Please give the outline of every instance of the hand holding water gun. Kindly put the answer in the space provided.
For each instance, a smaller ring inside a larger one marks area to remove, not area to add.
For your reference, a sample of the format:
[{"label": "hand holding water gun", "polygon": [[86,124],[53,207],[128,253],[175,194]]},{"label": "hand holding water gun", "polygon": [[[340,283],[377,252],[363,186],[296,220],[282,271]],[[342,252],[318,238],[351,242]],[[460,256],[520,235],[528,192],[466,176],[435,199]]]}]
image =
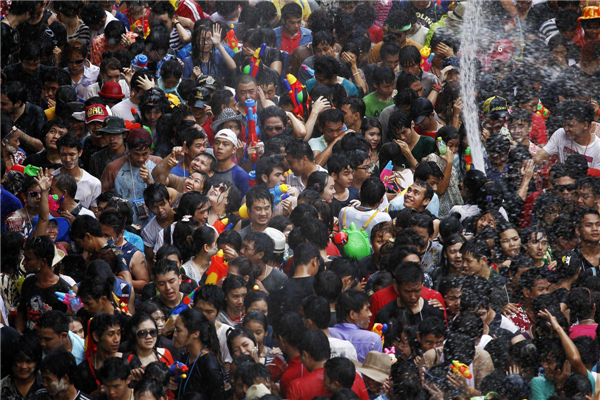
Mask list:
[{"label": "hand holding water gun", "polygon": [[452,361],[451,369],[453,373],[458,374],[462,376],[467,379],[471,379],[472,378],[472,374],[471,374],[468,366],[456,360]]},{"label": "hand holding water gun", "polygon": [[270,193],[274,196],[274,204],[276,207],[278,203],[287,198],[291,195],[287,193],[288,191],[288,186],[284,184],[278,184],[275,188],[269,189]]},{"label": "hand holding water gun", "polygon": [[260,63],[260,59],[264,56],[266,49],[266,43],[263,43],[259,49],[256,49],[250,61],[250,64],[246,66],[243,70],[244,74],[248,74],[256,77],[259,69]]},{"label": "hand holding water gun", "polygon": [[208,285],[213,284],[213,285],[223,278],[227,276],[228,265],[228,261],[224,260],[224,254],[223,250],[219,250],[218,253],[211,258],[211,263],[209,268],[206,272],[207,276],[206,283]]},{"label": "hand holding water gun", "polygon": [[175,378],[176,383],[179,383],[182,379],[186,379],[189,368],[187,365],[181,362],[177,361],[170,365],[169,370],[170,375]]},{"label": "hand holding water gun", "polygon": [[182,303],[181,303],[174,309],[169,317],[169,319],[173,316],[178,315],[183,311],[188,308],[189,308],[189,306],[192,302],[194,298],[195,293],[195,289],[189,294],[183,298]]},{"label": "hand holding water gun", "polygon": [[384,339],[383,335],[387,330],[389,325],[380,323],[375,323],[373,326],[372,331],[380,336],[382,341],[382,347],[384,343]]},{"label": "hand holding water gun", "polygon": [[430,48],[426,46],[420,50],[420,52],[422,59],[420,65],[420,66],[422,70],[427,72],[430,70],[435,53],[431,53],[431,48]]},{"label": "hand holding water gun", "polygon": [[304,118],[304,109],[303,105],[306,105],[308,109],[308,102],[310,101],[310,97],[307,92],[305,96],[305,87],[298,81],[294,75],[287,74],[286,79],[282,79],[285,86],[289,96],[294,106],[293,112],[295,116],[303,120]]},{"label": "hand holding water gun", "polygon": [[233,227],[233,223],[229,223],[229,219],[227,218],[223,218],[225,219],[215,221],[213,225],[219,235],[225,231],[230,229]]},{"label": "hand holding water gun", "polygon": [[468,146],[465,150],[465,161],[467,165],[466,168],[468,172],[471,168],[472,162],[473,162],[471,154],[471,150]]},{"label": "hand holding water gun", "polygon": [[233,53],[238,53],[239,51],[239,43],[234,30],[234,24],[231,24],[230,28],[232,28],[227,32],[226,37],[226,42],[229,47],[235,52]]},{"label": "hand holding water gun", "polygon": [[[248,130],[248,139],[250,147],[255,147],[259,144],[258,135],[260,132],[258,125],[258,120],[256,110],[256,103],[254,99],[249,99],[245,101],[246,111],[246,115]],[[257,152],[252,154],[252,158],[253,162],[258,162],[259,155]]]},{"label": "hand holding water gun", "polygon": [[149,35],[150,31],[148,20],[144,19],[143,20],[138,20],[131,26],[131,30],[135,33],[143,35],[144,39]]},{"label": "hand holding water gun", "polygon": [[70,290],[68,293],[56,292],[55,293],[59,301],[67,305],[69,310],[75,312],[79,311],[84,306],[80,299],[76,296],[73,290]]}]

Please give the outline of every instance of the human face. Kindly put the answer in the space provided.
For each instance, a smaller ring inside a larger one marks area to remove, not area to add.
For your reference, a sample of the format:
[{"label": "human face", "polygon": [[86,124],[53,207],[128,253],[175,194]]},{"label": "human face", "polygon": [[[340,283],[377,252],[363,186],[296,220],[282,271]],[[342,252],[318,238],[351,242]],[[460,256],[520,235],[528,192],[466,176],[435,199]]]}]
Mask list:
[{"label": "human face", "polygon": [[315,73],[314,77],[318,84],[320,84],[328,86],[336,83],[337,81],[337,77],[338,76],[334,75],[330,77],[326,77],[325,75],[319,73]]},{"label": "human face", "polygon": [[448,141],[447,145],[450,150],[455,154],[458,152],[460,141],[459,139],[452,139]]},{"label": "human face", "polygon": [[190,334],[180,318],[175,321],[175,327],[173,335],[173,340],[176,348],[183,348],[187,346],[193,340]]},{"label": "human face", "polygon": [[25,360],[16,360],[13,362],[12,369],[13,376],[18,379],[24,380],[32,376],[36,368],[36,364],[33,360],[27,359]]},{"label": "human face", "polygon": [[426,181],[432,188],[434,192],[437,192],[437,189],[440,182],[441,181],[440,178],[438,178],[432,175],[430,175],[428,179]]},{"label": "human face", "polygon": [[163,115],[162,111],[158,108],[157,107],[153,107],[148,110],[144,113],[144,118],[147,125],[153,130],[156,126],[157,122],[162,115]]},{"label": "human face", "polygon": [[83,339],[85,339],[85,333],[84,335],[83,325],[78,321],[74,321],[69,323],[69,330],[75,334]]},{"label": "human face", "polygon": [[255,257],[255,253],[254,242],[246,241],[244,241],[240,250],[240,255],[243,257],[247,258],[252,261]]},{"label": "human face", "polygon": [[419,282],[415,283],[403,283],[400,285],[398,285],[398,291],[401,302],[406,306],[410,308],[417,307],[421,296],[423,286],[423,282]]},{"label": "human face", "polygon": [[62,146],[60,150],[59,154],[64,170],[72,170],[78,166],[78,161],[83,151],[76,148],[71,148]]},{"label": "human face", "polygon": [[90,297],[81,298],[81,300],[82,304],[83,302],[84,308],[89,314],[93,316],[98,314],[102,312],[103,308],[103,303],[102,299],[106,299],[104,297],[99,300],[95,300]]},{"label": "human face", "polygon": [[35,273],[39,272],[42,266],[42,261],[36,257],[32,250],[31,249],[24,251],[24,258],[23,262],[25,271],[29,274],[31,273]]},{"label": "human face", "polygon": [[284,28],[288,34],[293,35],[297,34],[301,25],[302,20],[303,19],[294,17],[293,17],[288,18],[283,20]]},{"label": "human face", "polygon": [[573,204],[574,202],[578,200],[578,196],[576,182],[574,178],[567,176],[557,179],[553,189],[563,200],[567,205]]},{"label": "human face", "polygon": [[596,202],[597,198],[592,191],[591,187],[579,187],[578,192],[578,199],[577,203],[579,207],[583,207],[596,208]]},{"label": "human face", "polygon": [[15,154],[18,150],[20,143],[19,136],[15,133],[8,135],[2,142],[2,143],[6,148],[10,154]]},{"label": "human face", "polygon": [[355,169],[354,170],[353,180],[361,184],[367,179],[371,177],[371,162],[370,158],[367,158]]},{"label": "human face", "polygon": [[354,178],[354,173],[352,169],[350,168],[344,168],[337,176],[337,183],[346,188],[351,186]]},{"label": "human face", "polygon": [[[360,118],[358,113],[353,111],[352,110],[350,105],[348,104],[344,104],[341,108],[342,113],[344,117],[343,121],[345,125],[349,127],[354,125],[355,122]],[[343,130],[343,125],[342,128]]]},{"label": "human face", "polygon": [[276,93],[276,87],[274,84],[271,84],[267,85],[261,85],[262,88],[266,98],[269,100],[273,101],[275,97]]},{"label": "human face", "polygon": [[266,119],[264,123],[264,130],[268,137],[271,138],[274,136],[283,132],[285,128],[285,123],[278,117],[271,117]]},{"label": "human face", "polygon": [[163,275],[157,275],[154,281],[156,288],[159,292],[160,297],[168,302],[172,302],[176,300],[178,296],[179,292],[179,288],[181,283],[181,277],[177,275],[174,271],[170,271]]},{"label": "human face", "polygon": [[267,185],[269,189],[276,187],[279,184],[285,184],[286,179],[283,174],[284,174],[284,171],[279,167],[275,167],[269,176],[267,180]]},{"label": "human face", "polygon": [[484,213],[477,221],[476,228],[478,232],[485,227],[489,225],[490,226],[495,229],[496,227],[496,220],[495,218],[492,214],[488,213]]},{"label": "human face", "polygon": [[245,104],[245,100],[251,99],[256,100],[257,96],[257,88],[255,82],[249,82],[251,83],[243,84],[241,83],[237,85],[236,94],[239,104]]},{"label": "human face", "polygon": [[267,333],[265,329],[262,324],[259,323],[254,321],[252,321],[245,324],[244,327],[251,331],[255,336],[260,347],[263,344],[266,334]]},{"label": "human face", "polygon": [[462,268],[463,260],[462,253],[459,251],[462,247],[463,243],[457,243],[452,245],[445,247],[445,253],[449,268],[450,272],[458,275],[462,274]]},{"label": "human face", "polygon": [[203,203],[199,205],[198,205],[193,218],[195,220],[202,226],[206,224],[208,220],[210,209],[210,203]]},{"label": "human face", "polygon": [[68,383],[63,378],[59,379],[54,375],[46,371],[42,371],[43,386],[47,390],[48,394],[51,398],[56,398],[60,394],[68,389]]},{"label": "human face", "polygon": [[395,135],[397,140],[399,140],[403,141],[408,144],[413,140],[414,134],[412,127],[406,128],[407,127],[402,127],[398,129],[396,129]]},{"label": "human face", "polygon": [[548,247],[548,241],[546,236],[541,232],[531,233],[530,241],[524,246],[526,250],[528,255],[535,261],[541,261]]},{"label": "human face", "polygon": [[394,344],[398,351],[398,353],[401,359],[405,360],[409,358],[412,354],[412,350],[409,343],[408,339],[405,333],[403,331],[401,335],[399,339],[399,341],[394,341]]},{"label": "human face", "polygon": [[393,238],[392,234],[388,232],[383,233],[379,232],[373,237],[372,238],[371,243],[374,253],[375,257],[378,258],[380,253],[381,247],[391,239]]},{"label": "human face", "polygon": [[129,397],[130,389],[128,385],[131,380],[131,377],[129,377],[125,380],[118,379],[112,380],[104,380],[102,383],[103,390],[108,400],[118,400],[127,397]]},{"label": "human face", "polygon": [[574,118],[572,119],[565,119],[563,122],[563,127],[565,131],[566,136],[568,140],[577,140],[584,137],[589,134],[589,124],[586,122],[579,122]]},{"label": "human face", "polygon": [[471,276],[477,275],[481,273],[487,263],[487,258],[483,257],[478,261],[471,253],[467,253],[463,255],[463,270],[466,275]]},{"label": "human face", "polygon": [[541,295],[547,294],[548,292],[549,283],[547,279],[546,278],[543,278],[535,280],[533,288],[531,290],[525,289],[524,290],[525,294],[526,294],[528,299],[532,300]]},{"label": "human face", "polygon": [[42,349],[45,354],[50,354],[50,353],[59,349],[63,346],[68,336],[68,335],[65,331],[61,334],[56,334],[52,328],[44,328],[36,330]]},{"label": "human face", "polygon": [[145,320],[138,325],[136,331],[136,342],[138,347],[144,350],[149,350],[154,348],[157,342],[158,329],[153,321],[149,320]]},{"label": "human face", "polygon": [[85,64],[85,59],[80,52],[72,52],[67,60],[67,64],[70,74],[76,76],[83,72]]},{"label": "human face", "polygon": [[171,212],[171,208],[170,204],[167,200],[163,199],[162,201],[154,203],[147,203],[149,209],[156,217],[158,221],[166,221]]},{"label": "human face", "polygon": [[321,192],[321,197],[326,203],[330,203],[333,201],[335,190],[335,182],[334,180],[330,175],[327,179],[325,186],[322,193]]},{"label": "human face", "polygon": [[544,376],[547,380],[551,382],[555,382],[557,378],[557,375],[561,373],[561,366],[557,365],[557,362],[555,358],[552,354],[548,354],[546,358],[541,361],[541,365],[543,369]]},{"label": "human face", "polygon": [[38,70],[40,66],[40,60],[39,58],[36,60],[22,60],[21,65],[22,69],[25,74],[31,75],[35,74],[36,70]]},{"label": "human face", "polygon": [[104,138],[110,151],[116,151],[120,149],[124,146],[124,134],[104,134]]},{"label": "human face", "polygon": [[196,302],[195,307],[201,310],[206,318],[212,322],[214,323],[218,315],[218,311],[214,305],[203,300],[200,300]]},{"label": "human face", "polygon": [[518,233],[515,229],[508,229],[500,233],[500,246],[504,254],[508,257],[512,258],[519,254],[521,247],[521,240]]},{"label": "human face", "polygon": [[9,115],[15,112],[17,108],[19,108],[22,104],[21,102],[13,103],[6,95],[2,94],[0,98],[0,105],[2,113],[5,114]]},{"label": "human face", "polygon": [[437,337],[431,333],[424,336],[419,335],[421,347],[424,353],[432,349],[439,348],[443,347],[444,341],[444,336]]},{"label": "human face", "polygon": [[[340,388],[339,387],[336,383],[337,382],[332,381],[329,377],[326,370],[324,370],[323,377],[323,382],[324,386],[328,393],[333,393]],[[342,4],[342,2],[339,3]]]},{"label": "human face", "polygon": [[445,301],[447,311],[452,315],[457,315],[460,311],[460,302],[462,294],[462,288],[454,288],[456,289],[451,289],[447,291],[444,297],[444,303]]},{"label": "human face", "polygon": [[522,143],[528,138],[531,125],[529,121],[523,120],[516,120],[518,121],[513,121],[508,124],[508,127],[512,137],[518,143]]},{"label": "human face", "polygon": [[264,300],[259,300],[254,302],[250,305],[246,311],[246,313],[248,313],[252,311],[258,311],[262,313],[266,316],[268,316],[268,305],[266,301]]},{"label": "human face", "polygon": [[394,71],[398,68],[399,64],[399,54],[395,54],[389,55],[391,54],[386,54],[382,59],[382,65],[388,66],[389,67]]},{"label": "human face", "polygon": [[166,320],[164,314],[160,309],[151,314],[151,316],[155,322],[158,330],[158,334],[161,335],[165,325]]},{"label": "human face", "polygon": [[368,327],[372,314],[369,308],[369,304],[367,303],[368,304],[364,304],[360,311],[361,312],[355,313],[357,312],[350,312],[353,314],[354,322],[358,327],[362,329],[366,329]]},{"label": "human face", "polygon": [[376,90],[383,96],[387,98],[391,97],[395,89],[395,82],[384,82],[379,85],[375,85]]},{"label": "human face", "polygon": [[231,310],[237,313],[241,314],[243,311],[243,305],[244,299],[247,293],[247,287],[240,287],[240,288],[232,290],[228,293],[226,299],[227,307]]},{"label": "human face", "polygon": [[407,31],[402,31],[394,30],[386,26],[387,31],[387,35],[393,37],[395,42],[401,45],[406,41]]},{"label": "human face", "polygon": [[404,201],[404,208],[414,208],[420,211],[429,203],[424,200],[425,192],[425,188],[412,184],[407,190],[405,194]]},{"label": "human face", "polygon": [[101,337],[97,344],[97,347],[102,348],[105,352],[113,354],[117,352],[120,344],[121,338],[121,329],[119,325],[115,325],[107,328]]},{"label": "human face", "polygon": [[120,76],[120,72],[118,69],[112,70],[108,69],[103,75],[102,73],[102,78],[104,83],[111,82],[119,82]]},{"label": "human face", "polygon": [[580,225],[579,229],[580,240],[588,242],[593,242],[597,243],[600,239],[600,219],[597,215],[593,214],[586,214],[583,218]]},{"label": "human face", "polygon": [[71,130],[76,136],[81,137],[84,135],[85,131],[85,122],[74,119],[75,118],[70,118],[69,120],[69,124],[71,128]]},{"label": "human face", "polygon": [[412,74],[416,76],[419,76],[420,72],[420,67],[419,65],[414,63],[415,62],[411,62],[401,66],[403,72]]},{"label": "human face", "polygon": [[326,55],[330,55],[331,57],[334,53],[334,47],[333,47],[327,42],[322,42],[312,48],[315,56]]},{"label": "human face", "polygon": [[492,165],[499,170],[504,167],[508,159],[508,154],[499,154],[489,153],[489,158]]},{"label": "human face", "polygon": [[239,122],[235,121],[227,121],[222,125],[222,129],[229,129],[233,131],[236,135],[239,138],[241,131],[240,125]]},{"label": "human face", "polygon": [[526,103],[523,103],[519,104],[519,107],[526,110],[528,112],[532,114],[536,112],[537,110],[537,106],[539,102],[539,98],[531,98],[533,99],[529,99]]},{"label": "human face", "polygon": [[586,23],[584,27],[585,36],[593,39],[596,40],[600,34],[600,20],[596,19],[591,19],[593,20],[586,21]]},{"label": "human face", "polygon": [[558,46],[557,46],[553,49],[551,51],[552,60],[557,64],[562,65],[562,64],[566,64],[566,60],[567,50],[565,46],[561,45],[560,45]]},{"label": "human face", "polygon": [[244,336],[238,336],[232,341],[232,345],[233,357],[237,357],[242,354],[248,355],[252,355],[256,353],[258,349],[252,340]]},{"label": "human face", "polygon": [[96,138],[101,139],[104,141],[104,136],[97,130],[101,129],[103,123],[99,121],[92,121],[94,122],[87,123],[86,126],[92,136]]},{"label": "human face", "polygon": [[206,111],[204,107],[197,107],[189,105],[190,110],[194,116],[194,118],[197,122],[202,123],[206,115]]},{"label": "human face", "polygon": [[57,91],[59,87],[58,82],[44,82],[42,86],[42,90],[47,94],[50,99],[55,100],[56,96],[56,91]]},{"label": "human face", "polygon": [[129,157],[130,163],[133,167],[139,168],[146,163],[150,154],[150,150],[148,146],[143,148],[131,148]]},{"label": "human face", "polygon": [[258,226],[263,227],[267,226],[271,218],[272,214],[272,205],[268,200],[264,199],[259,199],[254,202],[250,208],[249,213],[249,217],[252,224]]},{"label": "human face", "polygon": [[382,138],[382,135],[380,129],[376,127],[372,127],[370,128],[364,132],[365,139],[370,143],[372,149],[374,150],[378,147],[381,142]]},{"label": "human face", "polygon": [[192,164],[195,169],[202,171],[208,174],[211,172],[211,164],[213,161],[210,157],[205,155],[206,156],[200,156],[196,159],[194,161],[198,160],[197,161],[197,165],[193,164]]},{"label": "human face", "polygon": [[204,176],[198,173],[192,172],[185,180],[184,185],[184,189],[183,194],[191,191],[197,191],[201,192],[203,188],[204,184]]},{"label": "human face", "polygon": [[216,138],[213,143],[214,151],[214,155],[217,161],[226,161],[230,159],[235,152],[236,148],[231,141],[221,138]]},{"label": "human face", "polygon": [[324,126],[321,127],[326,140],[326,141],[330,143],[337,138],[343,134],[343,122],[326,122]]}]

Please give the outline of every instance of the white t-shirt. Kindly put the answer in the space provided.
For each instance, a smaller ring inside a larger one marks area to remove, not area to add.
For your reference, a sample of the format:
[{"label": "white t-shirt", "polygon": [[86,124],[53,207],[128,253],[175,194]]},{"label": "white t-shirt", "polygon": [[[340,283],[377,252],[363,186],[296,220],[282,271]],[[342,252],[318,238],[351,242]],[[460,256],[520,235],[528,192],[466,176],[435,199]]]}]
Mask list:
[{"label": "white t-shirt", "polygon": [[227,333],[234,328],[226,324],[222,324],[217,331],[217,336],[219,340],[222,360],[225,363],[229,363],[233,362],[232,356],[230,354],[227,345]]},{"label": "white t-shirt", "polygon": [[[164,237],[165,231],[164,229],[156,235],[156,239],[153,251],[156,254],[159,249],[165,244]],[[173,233],[176,225],[175,221],[171,226],[170,241],[171,245],[173,242]]]},{"label": "white t-shirt", "polygon": [[[372,217],[376,210],[360,211],[353,207],[349,206],[343,208],[340,212],[338,217],[340,230],[347,228],[350,228],[350,224],[354,222],[357,230],[361,230],[366,223]],[[390,215],[386,212],[379,211],[364,229],[370,236],[371,229],[379,223],[384,222],[391,221]]]},{"label": "white t-shirt", "polygon": [[[102,193],[101,184],[100,180],[90,174],[86,170],[81,169],[82,173],[82,177],[77,184],[77,191],[75,196],[75,200],[79,200],[82,206],[88,209],[91,207],[97,207],[96,198]],[[53,172],[54,177],[55,176],[61,173],[59,168]]]},{"label": "white t-shirt", "polygon": [[127,98],[114,106],[112,109],[113,115],[121,117],[125,120],[132,121],[134,120],[134,116],[131,111],[131,108],[134,108],[139,114],[139,106],[131,102],[130,98]]},{"label": "white t-shirt", "polygon": [[578,144],[573,140],[567,139],[566,134],[563,128],[560,128],[551,136],[548,142],[544,147],[544,150],[551,155],[558,155],[560,163],[564,163],[568,156],[574,154],[580,154],[586,156],[589,168],[600,168],[600,142],[594,135],[590,134],[593,142],[586,146],[582,146]]},{"label": "white t-shirt", "polygon": [[157,222],[156,217],[152,217],[152,218],[144,228],[141,233],[142,238],[145,246],[153,249],[156,243],[157,238],[159,234],[163,229]]},{"label": "white t-shirt", "polygon": [[331,352],[331,358],[338,357],[344,357],[349,359],[358,361],[357,356],[356,348],[349,341],[331,337],[328,338],[330,344]]}]

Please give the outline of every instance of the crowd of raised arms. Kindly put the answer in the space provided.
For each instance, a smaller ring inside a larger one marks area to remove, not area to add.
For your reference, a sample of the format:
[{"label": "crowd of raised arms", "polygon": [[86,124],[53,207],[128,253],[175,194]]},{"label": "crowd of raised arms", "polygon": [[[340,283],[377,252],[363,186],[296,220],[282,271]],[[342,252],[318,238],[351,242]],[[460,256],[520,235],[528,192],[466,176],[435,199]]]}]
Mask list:
[{"label": "crowd of raised arms", "polygon": [[0,400],[429,400],[462,399],[533,400],[600,400],[600,1],[596,0],[368,0],[0,0],[1,54],[1,121]]}]

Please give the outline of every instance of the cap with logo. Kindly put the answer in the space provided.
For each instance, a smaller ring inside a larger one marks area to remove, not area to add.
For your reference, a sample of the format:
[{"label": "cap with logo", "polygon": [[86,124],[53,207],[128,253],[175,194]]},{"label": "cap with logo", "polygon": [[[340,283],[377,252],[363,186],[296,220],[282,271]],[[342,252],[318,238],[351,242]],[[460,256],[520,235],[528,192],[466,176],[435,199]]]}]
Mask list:
[{"label": "cap with logo", "polygon": [[210,98],[210,93],[208,89],[204,87],[196,87],[192,92],[188,100],[188,104],[193,107],[203,108],[207,105]]},{"label": "cap with logo", "polygon": [[97,131],[104,134],[120,134],[128,131],[125,125],[125,121],[121,117],[115,116],[109,116],[104,120],[102,128]]},{"label": "cap with logo", "polygon": [[93,104],[86,108],[85,120],[86,124],[93,122],[103,122],[108,117],[108,113],[106,107],[101,104]]},{"label": "cap with logo", "polygon": [[494,96],[489,98],[484,102],[483,109],[483,113],[495,119],[506,117],[509,115],[507,101],[503,98],[498,96]]},{"label": "cap with logo", "polygon": [[420,124],[427,117],[434,113],[434,108],[432,104],[427,98],[419,97],[413,101],[411,105],[410,112],[411,116],[414,121],[415,125]]}]

